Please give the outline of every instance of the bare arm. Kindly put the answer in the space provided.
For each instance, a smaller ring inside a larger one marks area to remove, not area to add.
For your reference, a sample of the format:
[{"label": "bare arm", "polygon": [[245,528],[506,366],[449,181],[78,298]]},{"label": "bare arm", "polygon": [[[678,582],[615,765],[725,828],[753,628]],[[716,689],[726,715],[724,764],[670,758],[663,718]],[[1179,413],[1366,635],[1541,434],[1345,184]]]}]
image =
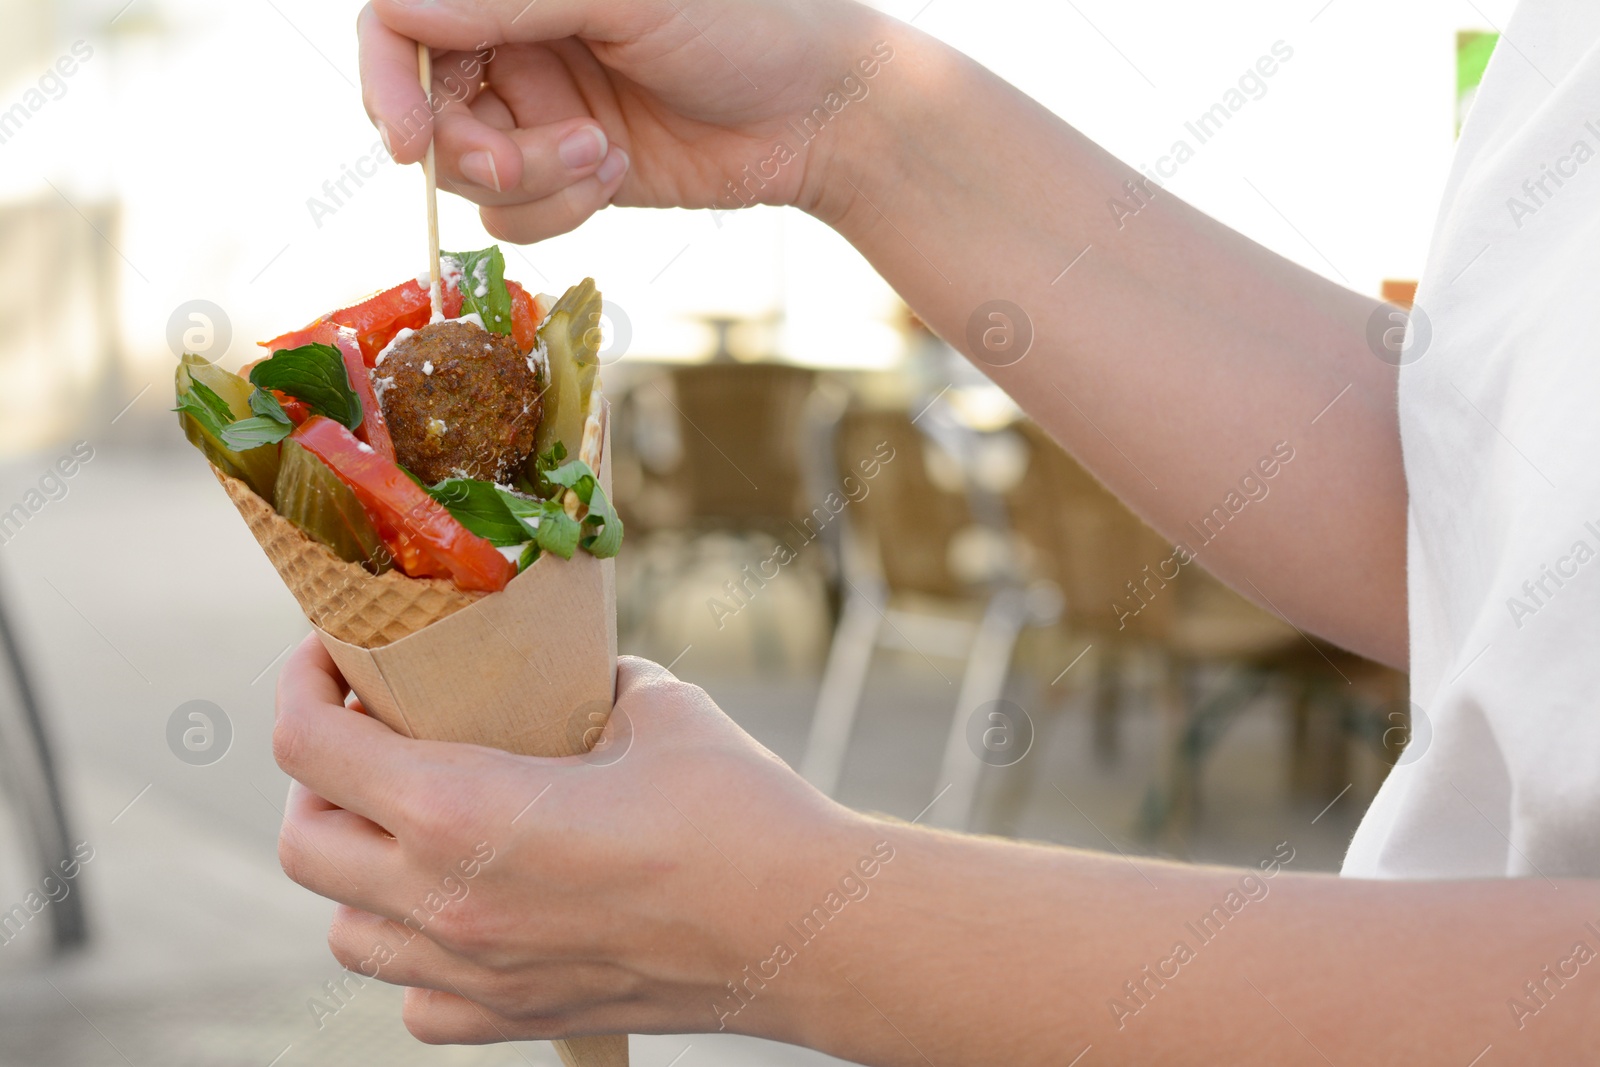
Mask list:
[{"label": "bare arm", "polygon": [[800,1040],[858,1062],[912,1067],[1005,1064],[1064,1066],[1092,1045],[1082,1063],[1210,1067],[1217,1064],[1323,1067],[1327,1064],[1468,1066],[1492,1046],[1483,1064],[1574,1063],[1600,1039],[1600,984],[1590,972],[1600,939],[1600,892],[1589,882],[1379,883],[1293,873],[1293,843],[1261,849],[1268,871],[1205,868],[960,837],[891,824],[858,832],[893,842],[896,856],[817,944],[825,962],[786,990],[772,983]]},{"label": "bare arm", "polygon": [[1260,863],[1242,870],[1197,867],[952,835],[853,814],[826,800],[737,728],[702,692],[639,660],[622,661],[617,706],[631,724],[631,747],[614,763],[531,759],[469,746],[408,740],[341,704],[344,689],[314,636],[290,658],[280,683],[275,747],[281,764],[296,779],[279,848],[292,878],[343,903],[329,939],[339,961],[362,975],[408,986],[405,1021],[425,1041],[468,1042],[591,1034],[735,1031],[799,1043],[880,1067],[1033,1067],[1106,1064],[1449,1067],[1581,1063],[1600,1042],[1600,894],[1594,882],[1379,883],[1297,873],[1293,841],[1262,845]]},{"label": "bare arm", "polygon": [[[890,22],[882,31],[897,53],[847,122],[806,194],[809,209],[839,229],[942,336],[964,351],[1040,423],[1164,535],[1192,549],[1201,562],[1248,596],[1306,629],[1397,667],[1406,664],[1405,490],[1395,405],[1396,371],[1369,350],[1365,329],[1378,301],[1351,293],[1258,246],[1154,185],[973,61],[906,26]],[[1017,349],[980,345],[995,300],[1020,308],[1033,334],[1031,351],[1016,363]],[[1275,451],[1294,455],[1270,480],[1259,475]],[[1259,488],[1240,482],[1253,473],[1269,494],[1232,510]],[[1119,219],[1110,207],[1113,197],[1139,210]]]},{"label": "bare arm", "polygon": [[[963,349],[974,314],[992,300],[1022,308],[1035,335],[1028,357],[1006,368],[973,353],[999,384],[1148,520],[1245,593],[1307,629],[1396,666],[1407,658],[1404,570],[1406,498],[1396,424],[1394,371],[1366,347],[1366,323],[1377,304],[1297,268],[1151,185],[1124,187],[1145,180],[979,65],[912,28],[845,0],[540,0],[444,0],[424,5],[375,0],[360,19],[366,105],[401,162],[414,162],[433,137],[445,186],[480,203],[485,226],[501,238],[531,242],[568,230],[608,204],[731,208],[750,202],[800,206],[835,226],[864,253],[930,324]],[[436,120],[421,103],[411,37],[436,45]],[[1265,499],[1243,481],[1276,462]],[[1110,198],[1149,203],[1119,225]]]}]

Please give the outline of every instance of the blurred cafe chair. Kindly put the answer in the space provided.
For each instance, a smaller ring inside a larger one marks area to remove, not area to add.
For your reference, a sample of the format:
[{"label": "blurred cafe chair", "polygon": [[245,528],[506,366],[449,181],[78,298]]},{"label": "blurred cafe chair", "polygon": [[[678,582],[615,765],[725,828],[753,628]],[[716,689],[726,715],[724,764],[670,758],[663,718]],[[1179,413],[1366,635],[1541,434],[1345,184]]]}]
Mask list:
[{"label": "blurred cafe chair", "polygon": [[[839,403],[811,369],[773,362],[737,362],[730,359],[658,370],[634,381],[619,412],[618,497],[626,522],[640,516],[642,538],[630,561],[628,626],[671,656],[666,635],[685,624],[671,609],[670,593],[692,572],[728,572],[736,587],[742,579],[741,563],[757,564],[770,558],[780,541],[797,550],[806,579],[790,592],[815,607],[801,613],[818,621],[806,632],[814,648],[815,632],[833,616],[836,539],[831,529],[815,550],[802,551],[804,525],[814,506],[828,491],[826,444]],[[785,620],[772,617],[773,609],[752,614],[748,635],[753,656],[768,669],[785,660],[797,645]]]},{"label": "blurred cafe chair", "polygon": [[1176,608],[1173,597],[1152,596],[1145,603],[1133,595],[1146,570],[1171,556],[1171,547],[1030,419],[1013,427],[1027,445],[1028,466],[1023,476],[1005,498],[1030,572],[1057,584],[1066,596],[1067,610],[1058,629],[1059,646],[1070,654],[1094,652],[1086,664],[1093,671],[1093,744],[1096,757],[1103,763],[1113,763],[1119,752],[1119,710],[1125,700],[1131,665],[1142,654],[1160,653],[1170,633]]},{"label": "blurred cafe chair", "polygon": [[[18,815],[33,852],[27,882],[36,884],[42,873],[62,870],[61,864],[72,859],[73,838],[41,706],[15,630],[0,595],[0,783]],[[53,948],[59,953],[86,943],[88,930],[82,894],[74,892],[54,901],[49,910]],[[8,916],[0,912],[0,924],[5,924]],[[8,937],[16,933],[6,927]]]},{"label": "blurred cafe chair", "polygon": [[1062,663],[1074,652],[1094,650],[1093,745],[1102,763],[1116,759],[1118,719],[1136,658],[1154,661],[1152,701],[1163,710],[1162,760],[1136,819],[1138,835],[1147,840],[1178,835],[1198,817],[1204,763],[1240,713],[1263,695],[1276,696],[1289,719],[1287,762],[1292,795],[1304,799],[1330,800],[1354,778],[1347,756],[1352,739],[1368,745],[1404,734],[1394,708],[1405,708],[1403,677],[1305,635],[1232,590],[1193,563],[1178,569],[1158,566],[1173,555],[1171,547],[1030,420],[1013,427],[1028,444],[1029,467],[1005,499],[1031,576],[1055,582],[1065,593],[1067,609],[1057,630]]},{"label": "blurred cafe chair", "polygon": [[778,363],[714,363],[675,367],[670,378],[671,402],[680,419],[682,487],[687,497],[692,522],[698,526],[759,530],[779,536],[806,512],[814,478],[806,469],[806,457],[811,446],[808,407],[817,380],[814,370]]},{"label": "blurred cafe chair", "polygon": [[[1271,698],[1288,720],[1284,761],[1290,799],[1322,808],[1361,783],[1354,806],[1369,798],[1401,748],[1392,742],[1407,736],[1408,684],[1404,675],[1309,636],[1244,598],[1204,571],[1190,565],[1180,578],[1178,615],[1170,640],[1168,721],[1162,766],[1148,789],[1136,818],[1135,833],[1142,840],[1183,846],[1182,834],[1196,823],[1203,810],[1201,785],[1205,764],[1240,713],[1260,698]],[[1352,750],[1361,753],[1365,768],[1353,765]]]},{"label": "blurred cafe chair", "polygon": [[[984,765],[968,747],[968,720],[976,711],[999,699],[1005,689],[1019,637],[1025,627],[1052,624],[1060,609],[1058,592],[1049,585],[1030,585],[1010,567],[998,515],[980,514],[960,472],[960,461],[923,433],[905,410],[852,409],[842,416],[835,439],[835,461],[841,474],[862,478],[860,463],[871,457],[880,461],[867,492],[843,514],[841,556],[843,603],[824,671],[800,774],[823,792],[833,794],[838,785],[868,672],[879,649],[890,649],[965,662],[939,775],[942,786],[929,823],[959,828],[967,825]],[[973,569],[962,561],[997,560],[1001,565]]]}]

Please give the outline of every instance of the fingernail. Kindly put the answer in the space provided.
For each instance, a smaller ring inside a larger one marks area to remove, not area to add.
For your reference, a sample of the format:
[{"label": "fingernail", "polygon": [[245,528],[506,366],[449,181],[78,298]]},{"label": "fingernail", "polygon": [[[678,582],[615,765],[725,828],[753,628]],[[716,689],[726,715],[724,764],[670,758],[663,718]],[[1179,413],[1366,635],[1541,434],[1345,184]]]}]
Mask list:
[{"label": "fingernail", "polygon": [[380,136],[380,139],[386,151],[393,159],[394,155],[390,135],[389,129],[386,123],[378,121],[376,125]]},{"label": "fingernail", "polygon": [[460,161],[460,169],[467,178],[479,186],[490,188],[497,192],[502,191],[494,158],[491,152],[480,150],[465,154]]},{"label": "fingernail", "polygon": [[585,126],[566,136],[558,145],[558,154],[564,165],[573,170],[583,169],[597,163],[607,154],[607,140],[603,131],[596,126]]},{"label": "fingernail", "polygon": [[608,184],[622,175],[628,168],[630,162],[627,153],[619,148],[613,148],[606,157],[604,161],[596,172],[596,177],[603,185]]}]

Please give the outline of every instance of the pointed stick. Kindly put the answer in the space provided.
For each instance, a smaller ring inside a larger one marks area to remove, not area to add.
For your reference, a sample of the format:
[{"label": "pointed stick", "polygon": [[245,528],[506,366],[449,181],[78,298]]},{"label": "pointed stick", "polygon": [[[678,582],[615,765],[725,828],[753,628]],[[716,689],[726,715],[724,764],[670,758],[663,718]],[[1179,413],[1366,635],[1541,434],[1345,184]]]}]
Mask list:
[{"label": "pointed stick", "polygon": [[[436,170],[435,161],[435,138],[430,136],[423,163],[425,177],[429,252],[430,295],[433,321],[444,319],[439,249]],[[427,45],[417,42],[419,78],[431,111],[432,107],[431,88],[431,54]]]}]

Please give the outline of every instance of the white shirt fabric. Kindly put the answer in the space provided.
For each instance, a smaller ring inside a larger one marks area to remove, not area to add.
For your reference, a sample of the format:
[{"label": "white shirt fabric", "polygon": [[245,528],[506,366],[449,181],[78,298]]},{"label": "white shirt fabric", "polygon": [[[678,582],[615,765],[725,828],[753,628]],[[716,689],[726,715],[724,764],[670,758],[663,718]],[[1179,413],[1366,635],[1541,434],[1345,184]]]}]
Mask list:
[{"label": "white shirt fabric", "polygon": [[1384,785],[1351,844],[1343,870],[1348,877],[1439,878],[1600,876],[1600,4],[1552,0],[1523,0],[1497,48],[1463,131],[1416,301],[1433,332],[1400,371],[1400,423],[1410,497],[1409,572],[1412,701],[1417,721],[1409,751]]}]

